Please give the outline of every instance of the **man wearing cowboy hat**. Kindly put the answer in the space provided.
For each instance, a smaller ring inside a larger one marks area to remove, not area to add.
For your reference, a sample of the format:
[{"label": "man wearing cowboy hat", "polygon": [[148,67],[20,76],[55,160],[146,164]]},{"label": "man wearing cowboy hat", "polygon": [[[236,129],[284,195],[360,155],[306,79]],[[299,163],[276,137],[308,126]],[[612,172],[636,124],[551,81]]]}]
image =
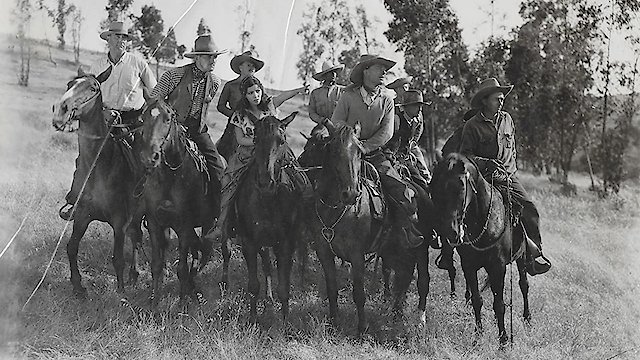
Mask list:
[{"label": "man wearing cowboy hat", "polygon": [[218,152],[208,132],[206,121],[208,108],[221,83],[220,79],[212,72],[215,66],[217,56],[226,52],[226,50],[219,50],[209,33],[197,37],[192,51],[184,54],[185,57],[192,58],[194,62],[183,66],[170,69],[165,72],[156,86],[151,93],[151,98],[165,100],[176,112],[178,122],[186,127],[188,136],[194,141],[205,158],[212,180],[220,181],[225,167],[225,162]]},{"label": "man wearing cowboy hat", "polygon": [[[479,109],[477,113],[465,123],[462,133],[459,152],[468,156],[473,156],[481,169],[485,167],[485,173],[494,174],[497,168],[506,173],[506,176],[494,176],[495,181],[508,183],[504,180],[510,179],[511,184],[509,188],[512,198],[522,206],[521,220],[528,236],[527,243],[526,259],[527,271],[531,276],[544,273],[550,269],[551,265],[548,259],[542,255],[541,246],[541,237],[539,227],[539,213],[516,175],[517,170],[516,161],[515,134],[515,127],[510,114],[502,110],[505,97],[511,92],[513,86],[501,86],[496,78],[490,78],[481,82],[471,101],[471,106],[475,109]],[[448,265],[450,259],[445,259],[445,253],[443,252],[442,260]]]},{"label": "man wearing cowboy hat", "polygon": [[362,55],[350,74],[350,80],[354,83],[347,87],[341,96],[330,120],[325,120],[322,124],[326,126],[346,125],[356,128],[367,160],[373,164],[379,173],[383,188],[387,196],[390,209],[402,234],[404,246],[411,247],[419,246],[424,239],[415,226],[417,220],[417,208],[411,203],[414,193],[394,168],[381,149],[393,137],[394,123],[394,106],[392,98],[381,90],[385,74],[396,62],[374,55]]},{"label": "man wearing cowboy hat", "polygon": [[394,135],[385,147],[393,152],[397,156],[404,158],[409,158],[412,166],[410,169],[418,182],[426,188],[431,176],[422,152],[418,145],[418,142],[424,130],[424,123],[421,115],[423,106],[431,104],[423,101],[423,96],[421,92],[417,90],[407,90],[404,95],[401,103],[396,104],[395,118]]},{"label": "man wearing cowboy hat", "polygon": [[390,83],[386,85],[386,88],[391,89],[396,93],[396,97],[394,100],[396,104],[402,103],[405,94],[410,88],[410,84],[412,80],[411,76],[399,78]]},{"label": "man wearing cowboy hat", "polygon": [[[108,29],[100,34],[100,38],[106,41],[109,49],[106,55],[99,58],[90,68],[89,72],[97,77],[101,84],[101,91],[104,108],[118,111],[123,124],[131,124],[137,121],[149,92],[156,84],[156,79],[146,61],[139,55],[126,51],[127,43],[131,38],[125,29],[123,22],[116,21],[111,23]],[[66,197],[66,203],[59,211],[60,217],[66,220],[70,220],[73,207],[89,168],[88,161],[81,160],[80,153],[76,161],[76,167],[71,188]],[[81,68],[79,74],[83,73]]]},{"label": "man wearing cowboy hat", "polygon": [[344,87],[336,83],[338,73],[344,69],[344,64],[333,65],[324,61],[321,71],[311,77],[321,83],[321,87],[313,90],[310,95],[308,109],[310,119],[317,124],[312,131],[313,135],[325,129],[322,123],[326,120],[330,119],[341,95],[344,90]]}]

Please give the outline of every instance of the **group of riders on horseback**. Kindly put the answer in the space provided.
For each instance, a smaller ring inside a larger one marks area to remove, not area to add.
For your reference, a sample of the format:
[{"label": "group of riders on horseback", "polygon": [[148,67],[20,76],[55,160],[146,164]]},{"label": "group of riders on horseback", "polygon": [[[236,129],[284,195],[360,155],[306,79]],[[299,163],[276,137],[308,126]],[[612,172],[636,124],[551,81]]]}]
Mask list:
[{"label": "group of riders on horseback", "polygon": [[[217,56],[226,52],[217,47],[209,34],[199,36],[195,41],[193,51],[183,54],[193,63],[167,70],[157,82],[147,63],[141,57],[125,50],[129,36],[122,22],[115,22],[99,36],[107,42],[109,50],[89,71],[99,80],[104,108],[117,111],[122,122],[133,128],[139,124],[145,105],[157,101],[165,101],[173,111],[176,121],[184,127],[188,138],[194,142],[205,160],[212,187],[221,191],[220,216],[205,238],[222,242],[229,238],[227,220],[246,170],[254,158],[256,125],[261,119],[278,116],[278,107],[293,96],[307,92],[307,86],[285,91],[273,97],[267,95],[261,82],[254,76],[265,64],[249,50],[231,59],[231,69],[240,76],[224,85],[216,109],[230,118],[223,135],[216,146],[209,135],[206,120],[209,105],[218,91],[221,81],[213,72]],[[344,87],[335,83],[337,75],[345,66],[326,63],[314,77],[323,84],[309,94],[309,117],[317,124],[307,146],[298,161],[289,148],[284,156],[287,164],[283,173],[306,202],[314,200],[314,187],[304,170],[319,167],[318,158],[310,155],[319,150],[313,146],[328,135],[327,130],[349,127],[354,128],[363,159],[375,167],[392,220],[392,226],[403,247],[409,249],[420,246],[426,240],[431,244],[433,234],[421,233],[418,227],[418,210],[414,197],[421,192],[429,194],[430,171],[418,143],[424,128],[422,109],[426,104],[421,92],[410,88],[411,78],[401,78],[386,86],[396,92],[395,99],[382,87],[386,72],[394,66],[395,62],[376,55],[363,55],[350,73],[351,85]],[[542,254],[538,211],[516,176],[515,127],[510,115],[501,108],[513,86],[501,86],[495,78],[481,82],[471,101],[473,110],[467,114],[465,124],[449,139],[442,153],[458,152],[470,158],[487,178],[491,178],[521,208],[520,219],[528,235],[527,248],[527,272],[533,276],[548,271],[551,265]],[[91,159],[79,152],[72,186],[59,213],[64,220],[72,220],[85,179],[90,175]],[[453,248],[442,240],[442,253],[437,264],[442,269],[453,268]],[[356,200],[350,192],[343,192],[335,204],[349,204]]]}]

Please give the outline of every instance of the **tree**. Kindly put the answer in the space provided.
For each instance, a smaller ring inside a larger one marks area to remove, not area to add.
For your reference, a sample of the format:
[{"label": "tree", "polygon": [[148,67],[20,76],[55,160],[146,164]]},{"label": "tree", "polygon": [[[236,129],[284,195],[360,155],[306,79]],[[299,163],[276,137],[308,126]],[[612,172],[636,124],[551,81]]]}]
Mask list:
[{"label": "tree", "polygon": [[77,66],[80,64],[80,42],[82,23],[85,20],[80,9],[76,8],[72,16],[72,21],[71,32],[73,44],[74,56],[74,60]]},{"label": "tree", "polygon": [[201,18],[197,28],[197,36],[200,36],[205,34],[209,34],[211,33],[211,29],[209,27],[206,23],[204,18]]},{"label": "tree", "polygon": [[165,37],[163,33],[164,29],[164,22],[161,15],[161,11],[154,6],[143,5],[141,15],[137,17],[134,16],[134,24],[133,28],[139,36],[139,40],[135,40],[135,45],[147,59],[153,57],[156,61],[156,76],[159,76],[159,66],[160,62],[174,62],[177,54],[177,45],[173,29],[169,29],[168,35]]},{"label": "tree", "polygon": [[239,23],[240,37],[240,45],[241,43],[240,53],[244,52],[250,44],[253,29],[253,25],[250,20],[251,20],[251,11],[250,0],[244,0],[244,2],[235,9],[240,19]]},{"label": "tree", "polygon": [[[296,65],[298,69],[298,75],[305,84],[316,70],[316,67],[321,60],[325,60],[335,64],[339,62],[340,58],[345,52],[360,53],[360,45],[356,29],[352,21],[352,12],[345,0],[323,0],[318,4],[310,4],[308,11],[303,14],[303,20],[297,34],[301,36],[303,41],[303,51]],[[347,70],[338,76],[338,83],[344,84],[348,83]]]},{"label": "tree", "polygon": [[16,36],[19,41],[21,58],[21,65],[20,72],[18,75],[18,84],[22,86],[28,86],[30,70],[31,47],[28,42],[28,33],[30,25],[30,21],[32,16],[32,6],[30,0],[16,0],[16,6],[13,12],[13,19],[17,25],[18,28]]},{"label": "tree", "polygon": [[364,44],[364,51],[369,54],[376,53],[381,46],[380,42],[375,38],[372,33],[375,25],[378,21],[377,19],[371,20],[370,19],[363,4],[356,6],[357,23],[358,31],[358,35]]},{"label": "tree", "polygon": [[457,18],[449,5],[449,0],[416,0],[412,1],[392,0],[385,0],[384,4],[393,17],[385,34],[389,41],[405,53],[405,71],[414,78],[414,85],[426,94],[426,99],[432,102],[430,109],[425,115],[425,119],[434,123],[435,138],[444,137],[462,123],[462,116],[468,107],[467,99],[470,91],[469,85],[471,73],[469,67],[467,49],[462,40]]},{"label": "tree", "polygon": [[131,15],[129,13],[129,9],[133,2],[133,0],[108,0],[105,10],[107,11],[107,18],[101,21],[100,26],[102,30],[107,29],[112,22],[120,20],[126,18],[131,18]]},{"label": "tree", "polygon": [[54,8],[46,5],[43,0],[38,0],[38,5],[39,9],[45,10],[48,15],[52,20],[56,26],[58,31],[58,34],[57,38],[58,42],[58,46],[60,49],[64,49],[66,44],[64,36],[66,32],[67,23],[66,22],[68,17],[73,14],[76,9],[76,6],[72,4],[67,5],[65,0],[57,0],[57,5],[54,10]]}]

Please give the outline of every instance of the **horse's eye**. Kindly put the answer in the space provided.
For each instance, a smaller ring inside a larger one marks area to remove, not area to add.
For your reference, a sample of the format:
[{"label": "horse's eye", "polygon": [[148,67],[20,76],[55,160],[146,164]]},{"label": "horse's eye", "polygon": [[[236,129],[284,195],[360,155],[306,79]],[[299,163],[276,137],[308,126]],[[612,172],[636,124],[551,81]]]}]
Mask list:
[{"label": "horse's eye", "polygon": [[65,114],[68,110],[68,108],[66,104],[63,104],[62,106],[62,110]]}]

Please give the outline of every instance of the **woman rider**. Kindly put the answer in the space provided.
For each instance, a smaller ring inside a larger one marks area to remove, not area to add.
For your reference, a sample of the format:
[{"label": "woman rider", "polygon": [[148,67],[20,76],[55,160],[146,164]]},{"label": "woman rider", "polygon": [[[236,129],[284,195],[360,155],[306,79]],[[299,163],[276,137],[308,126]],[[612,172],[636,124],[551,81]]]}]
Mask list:
[{"label": "woman rider", "polygon": [[[233,132],[237,146],[229,157],[227,167],[221,181],[222,190],[221,213],[215,227],[206,237],[211,240],[219,241],[227,237],[227,220],[237,192],[238,185],[250,164],[254,154],[254,136],[255,122],[268,116],[278,116],[277,108],[285,101],[292,97],[288,92],[283,93],[276,97],[267,96],[261,83],[257,78],[250,76],[241,81],[240,90],[242,97],[229,121],[233,128]],[[288,167],[286,171],[295,173],[289,174],[295,185],[302,194],[307,195],[312,191],[308,180],[304,174],[298,172],[292,167]],[[286,155],[291,162],[297,162],[290,148]],[[300,88],[300,93],[304,93],[305,88]]]}]

